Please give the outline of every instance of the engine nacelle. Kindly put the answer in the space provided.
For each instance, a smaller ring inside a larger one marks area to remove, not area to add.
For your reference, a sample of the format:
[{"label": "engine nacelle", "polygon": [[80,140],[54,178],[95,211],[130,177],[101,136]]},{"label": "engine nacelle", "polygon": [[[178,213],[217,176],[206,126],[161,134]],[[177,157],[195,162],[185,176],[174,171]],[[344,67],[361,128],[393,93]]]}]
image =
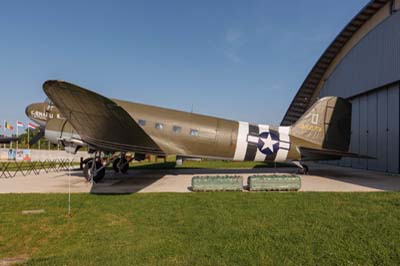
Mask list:
[{"label": "engine nacelle", "polygon": [[45,138],[49,140],[52,144],[59,144],[64,145],[66,152],[75,154],[81,147],[85,145],[78,133],[74,129],[68,121],[64,119],[51,119],[50,121],[49,119],[45,128]]}]

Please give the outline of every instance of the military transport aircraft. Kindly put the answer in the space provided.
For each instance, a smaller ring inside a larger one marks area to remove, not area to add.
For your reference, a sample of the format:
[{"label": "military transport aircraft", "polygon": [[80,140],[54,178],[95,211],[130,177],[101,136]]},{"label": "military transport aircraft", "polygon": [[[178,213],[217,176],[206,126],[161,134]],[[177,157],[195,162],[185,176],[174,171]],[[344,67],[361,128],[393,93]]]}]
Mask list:
[{"label": "military transport aircraft", "polygon": [[240,161],[290,162],[296,165],[302,173],[308,173],[308,168],[299,162],[317,160],[336,160],[344,156],[351,157],[365,157],[348,151],[350,141],[351,103],[339,97],[325,97],[320,99],[294,124],[288,127],[259,124],[230,120],[158,107],[108,98],[94,92],[64,81],[50,80],[43,83],[43,89],[49,100],[43,103],[30,104],[26,109],[27,116],[40,125],[40,133],[32,139],[31,145],[44,136],[53,143],[61,143],[67,152],[75,153],[83,146],[87,146],[91,157],[85,160],[84,173],[86,178],[94,183],[104,178],[106,165],[113,164],[114,170],[124,172],[128,171],[129,161],[125,155],[129,152],[134,153],[133,160],[144,160],[148,154],[159,156],[176,155],[179,161],[186,158],[204,158]]}]

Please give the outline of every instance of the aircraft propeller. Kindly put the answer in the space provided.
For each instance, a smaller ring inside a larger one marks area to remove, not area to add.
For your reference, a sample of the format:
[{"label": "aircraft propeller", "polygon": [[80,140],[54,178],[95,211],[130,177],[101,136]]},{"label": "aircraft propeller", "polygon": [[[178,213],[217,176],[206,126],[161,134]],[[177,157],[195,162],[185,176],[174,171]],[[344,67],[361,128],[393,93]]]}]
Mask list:
[{"label": "aircraft propeller", "polygon": [[29,145],[31,146],[37,143],[40,139],[44,137],[45,133],[45,127],[40,126],[39,128],[39,132],[29,141]]}]

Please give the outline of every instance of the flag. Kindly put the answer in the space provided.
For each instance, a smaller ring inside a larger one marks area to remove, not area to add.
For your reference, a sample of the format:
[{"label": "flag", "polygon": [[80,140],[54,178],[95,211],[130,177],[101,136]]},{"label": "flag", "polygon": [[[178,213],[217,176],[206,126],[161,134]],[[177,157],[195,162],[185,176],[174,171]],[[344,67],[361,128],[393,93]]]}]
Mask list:
[{"label": "flag", "polygon": [[15,128],[13,126],[6,121],[5,120],[5,124],[4,127],[9,130],[13,130]]},{"label": "flag", "polygon": [[36,129],[37,127],[37,125],[30,123],[28,123],[28,128],[32,129]]},{"label": "flag", "polygon": [[24,124],[22,122],[18,121],[17,122],[17,127],[24,127]]}]

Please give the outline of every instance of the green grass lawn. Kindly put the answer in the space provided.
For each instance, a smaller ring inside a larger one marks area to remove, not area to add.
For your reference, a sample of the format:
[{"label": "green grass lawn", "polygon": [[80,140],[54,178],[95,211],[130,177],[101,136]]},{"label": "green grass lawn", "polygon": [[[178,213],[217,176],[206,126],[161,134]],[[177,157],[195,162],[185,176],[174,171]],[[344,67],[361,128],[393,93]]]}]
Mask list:
[{"label": "green grass lawn", "polygon": [[[66,216],[68,194],[18,194],[0,195],[0,258],[25,256],[29,258],[27,265],[400,265],[400,193],[227,193],[170,193],[103,196],[83,194],[72,194],[72,218]],[[23,215],[21,210],[44,209],[45,214]]]}]

